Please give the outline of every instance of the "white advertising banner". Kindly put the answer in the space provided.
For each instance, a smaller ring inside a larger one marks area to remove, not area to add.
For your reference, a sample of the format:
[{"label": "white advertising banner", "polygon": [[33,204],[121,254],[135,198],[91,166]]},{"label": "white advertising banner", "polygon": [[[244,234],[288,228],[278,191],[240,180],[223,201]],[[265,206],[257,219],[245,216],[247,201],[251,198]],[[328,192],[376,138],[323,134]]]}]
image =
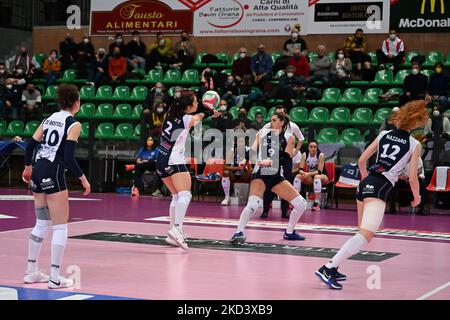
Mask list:
[{"label": "white advertising banner", "polygon": [[252,36],[289,35],[294,25],[301,24],[301,34],[307,34],[307,22],[308,0],[256,0],[252,1],[236,0],[213,0],[198,8],[194,13],[194,35],[200,37],[213,36],[211,37],[224,36]]},{"label": "white advertising banner", "polygon": [[357,28],[363,29],[365,33],[388,33],[389,29],[390,15],[390,0],[355,0],[351,1],[347,0],[309,0],[308,25],[308,34],[353,34]]}]

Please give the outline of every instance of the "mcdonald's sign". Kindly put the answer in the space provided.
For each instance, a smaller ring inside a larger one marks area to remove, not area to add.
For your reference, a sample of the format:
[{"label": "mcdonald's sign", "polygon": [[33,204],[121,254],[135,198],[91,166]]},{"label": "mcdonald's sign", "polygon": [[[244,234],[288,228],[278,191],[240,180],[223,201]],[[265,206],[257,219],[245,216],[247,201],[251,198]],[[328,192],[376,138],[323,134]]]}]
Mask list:
[{"label": "mcdonald's sign", "polygon": [[[421,11],[422,16],[424,13],[425,15],[426,5],[428,1],[429,1],[430,5],[430,12],[433,13],[435,12],[436,4],[437,0],[424,0],[422,2]],[[440,13],[443,14],[445,13],[445,7],[444,0],[440,0]]]}]

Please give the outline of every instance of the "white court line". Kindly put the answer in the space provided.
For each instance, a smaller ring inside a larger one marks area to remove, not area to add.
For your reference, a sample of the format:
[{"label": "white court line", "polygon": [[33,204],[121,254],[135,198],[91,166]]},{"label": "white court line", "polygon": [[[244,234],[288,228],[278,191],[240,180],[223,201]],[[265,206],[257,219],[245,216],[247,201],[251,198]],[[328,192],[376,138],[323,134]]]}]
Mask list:
[{"label": "white court line", "polygon": [[57,299],[55,300],[85,300],[93,297],[95,296],[90,295],[77,294],[73,295]]},{"label": "white court line", "polygon": [[444,289],[449,286],[450,286],[450,282],[447,282],[447,283],[427,293],[416,299],[417,300],[424,300],[428,298],[438,292]]},{"label": "white court line", "polygon": [[[0,234],[16,232],[20,231],[29,230],[33,229],[34,225],[33,227],[17,229],[12,230],[0,231]],[[90,219],[92,220],[87,220],[71,222],[68,223],[69,225],[81,223],[92,221],[98,219]]]},{"label": "white court line", "polygon": [[17,217],[13,216],[6,215],[2,214],[0,214],[0,219],[17,219]]}]

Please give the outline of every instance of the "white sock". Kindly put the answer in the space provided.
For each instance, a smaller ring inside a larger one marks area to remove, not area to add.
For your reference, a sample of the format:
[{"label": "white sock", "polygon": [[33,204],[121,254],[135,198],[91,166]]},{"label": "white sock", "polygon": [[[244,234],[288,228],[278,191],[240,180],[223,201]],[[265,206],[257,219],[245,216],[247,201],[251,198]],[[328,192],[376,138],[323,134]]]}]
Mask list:
[{"label": "white sock", "polygon": [[335,256],[326,265],[327,268],[339,267],[340,264],[352,256],[358,253],[362,247],[368,243],[365,237],[360,234],[361,233],[356,233],[355,235],[345,242],[345,243]]},{"label": "white sock", "polygon": [[256,196],[252,195],[249,198],[246,206],[242,212],[240,218],[237,230],[237,232],[243,232],[251,216],[255,214],[259,208],[262,199]]},{"label": "white sock", "polygon": [[291,202],[291,203],[294,207],[290,214],[288,225],[286,231],[288,233],[293,233],[296,225],[299,220],[306,209],[307,205],[306,201],[303,197],[299,195],[298,197],[294,198]]},{"label": "white sock", "polygon": [[299,193],[301,190],[301,179],[296,177],[295,177],[293,185],[296,191],[297,190]]},{"label": "white sock", "polygon": [[172,198],[169,209],[170,225],[170,229],[172,229],[174,225],[175,221],[175,210],[178,199],[178,195],[176,194],[172,194]]},{"label": "white sock", "polygon": [[187,209],[192,198],[191,192],[187,191],[182,191],[178,193],[178,200],[174,211],[175,215],[174,226],[178,228],[181,231],[183,231],[183,222]]},{"label": "white sock", "polygon": [[54,225],[53,228],[52,246],[51,255],[51,273],[50,278],[57,280],[60,274],[60,267],[61,267],[64,254],[65,247],[67,242],[68,230],[68,224],[61,224],[59,225]]},{"label": "white sock", "polygon": [[321,204],[320,203],[320,196],[322,188],[322,181],[319,179],[314,179],[314,185],[315,201],[313,202]]},{"label": "white sock", "polygon": [[221,182],[224,192],[226,200],[227,199],[230,197],[230,184],[231,186],[230,178],[228,177],[223,177]]}]

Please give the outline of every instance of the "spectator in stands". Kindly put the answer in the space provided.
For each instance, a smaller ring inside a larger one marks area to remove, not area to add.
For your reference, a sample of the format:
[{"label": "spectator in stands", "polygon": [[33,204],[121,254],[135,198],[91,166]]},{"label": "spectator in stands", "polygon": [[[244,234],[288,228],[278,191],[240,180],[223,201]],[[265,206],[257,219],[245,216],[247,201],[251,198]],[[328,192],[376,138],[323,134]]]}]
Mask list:
[{"label": "spectator in stands", "polygon": [[295,101],[290,102],[298,97],[298,95],[306,89],[306,82],[304,76],[297,76],[295,66],[291,65],[287,65],[286,71],[284,75],[280,77],[280,79],[277,91],[277,98],[285,100],[289,106],[295,105]]},{"label": "spectator in stands", "polygon": [[352,62],[349,58],[345,58],[344,54],[344,50],[340,49],[336,51],[336,56],[335,61],[331,65],[330,74],[331,80],[335,85],[339,87],[341,86],[345,86],[351,77],[352,66]]},{"label": "spectator in stands", "polygon": [[74,57],[77,45],[73,40],[73,36],[71,34],[67,33],[65,39],[59,43],[59,51],[61,54],[61,71],[64,71],[71,68],[74,61]]},{"label": "spectator in stands", "polygon": [[114,49],[113,57],[109,58],[108,75],[109,73],[110,81],[115,82],[124,82],[127,76],[127,59],[121,55],[119,46]]},{"label": "spectator in stands", "polygon": [[294,66],[295,68],[295,76],[299,77],[302,81],[309,77],[309,63],[307,57],[301,53],[302,52],[298,49],[294,49],[294,53],[290,60],[288,64],[288,66]]},{"label": "spectator in stands", "polygon": [[199,99],[201,99],[201,98],[205,92],[212,90],[217,91],[218,89],[213,76],[212,72],[210,68],[205,68],[201,74],[201,78],[200,81],[201,83],[198,94]]},{"label": "spectator in stands", "polygon": [[326,47],[323,45],[318,45],[317,50],[318,56],[313,59],[309,64],[310,73],[312,73],[308,79],[308,84],[310,85],[317,81],[322,81],[324,85],[328,84],[330,77],[330,71],[331,63],[329,58],[326,54]]},{"label": "spectator in stands", "polygon": [[239,110],[238,116],[236,120],[234,120],[234,129],[241,129],[244,131],[245,131],[250,128],[251,128],[251,123],[249,119],[248,118],[247,110],[244,108],[242,106]]},{"label": "spectator in stands", "polygon": [[405,50],[404,41],[398,37],[395,30],[391,29],[389,32],[389,37],[382,42],[382,48],[377,50],[376,52],[379,63],[380,69],[384,69],[386,63],[394,63],[391,69],[395,72],[397,71],[400,64],[404,62],[405,58]]},{"label": "spectator in stands", "polygon": [[12,74],[19,66],[23,72],[24,77],[32,77],[36,70],[40,68],[40,64],[36,60],[36,59],[28,54],[28,49],[25,47],[21,47],[18,54],[9,58],[6,62],[7,67]]},{"label": "spectator in stands", "polygon": [[276,71],[285,69],[291,58],[294,54],[294,50],[297,49],[306,57],[307,55],[307,49],[306,42],[300,37],[299,33],[299,29],[293,28],[291,34],[291,38],[287,40],[284,44],[283,49],[283,56],[276,60],[273,68],[273,72],[278,72]]},{"label": "spectator in stands", "polygon": [[19,89],[17,85],[13,85],[13,80],[9,78],[5,80],[5,85],[1,87],[0,92],[0,112],[4,117],[9,115],[13,119],[17,119],[19,114],[20,102],[21,94]]},{"label": "spectator in stands", "polygon": [[235,125],[234,126],[234,121],[232,116],[228,109],[227,101],[225,100],[221,100],[219,104],[219,108],[221,115],[220,117],[212,119],[212,127],[213,127],[219,130],[224,133],[225,133],[227,129],[234,129]]},{"label": "spectator in stands", "polygon": [[174,51],[176,56],[176,60],[172,67],[180,68],[183,72],[187,69],[194,63],[196,56],[196,48],[194,44],[190,41],[188,31],[182,31],[180,41],[177,42],[174,47]]},{"label": "spectator in stands", "polygon": [[[144,147],[140,148],[136,156],[137,160],[134,170],[134,184],[132,188],[132,196],[138,196],[144,192],[144,186],[142,180],[143,174],[147,171],[156,172],[156,159],[159,152],[159,149],[156,147],[155,140],[151,135],[147,139]],[[157,173],[155,176],[157,180],[157,190],[151,195],[156,196],[161,195],[162,182]]]},{"label": "spectator in stands", "polygon": [[106,80],[107,76],[107,72],[109,69],[109,59],[106,55],[106,52],[104,48],[99,48],[95,57],[91,63],[91,67],[88,74],[88,84],[98,87],[102,82]]},{"label": "spectator in stands", "polygon": [[76,67],[78,75],[81,78],[87,78],[86,69],[86,64],[91,62],[91,60],[93,60],[95,56],[95,51],[94,47],[91,42],[90,38],[88,36],[84,36],[82,42],[80,42],[77,46],[75,51],[76,51],[75,57]]},{"label": "spectator in stands", "polygon": [[114,41],[109,46],[109,50],[108,54],[110,57],[113,56],[114,52],[114,50],[117,46],[119,48],[122,56],[126,56],[127,51],[127,47],[125,43],[124,42],[123,37],[121,33],[116,33]]},{"label": "spectator in stands", "polygon": [[8,71],[5,64],[4,63],[0,63],[0,86],[4,85],[6,79],[10,77],[11,74]]},{"label": "spectator in stands", "polygon": [[362,29],[358,28],[354,35],[347,37],[344,44],[344,50],[345,56],[349,58],[352,63],[356,64],[356,68],[357,70],[361,69],[362,65],[364,61],[370,60],[370,57],[366,54],[367,46],[366,38],[364,34]]},{"label": "spectator in stands", "polygon": [[154,68],[156,66],[161,68],[161,63],[173,63],[174,60],[173,55],[173,47],[171,39],[167,38],[166,39],[161,32],[157,32],[155,41],[150,47],[150,52],[148,58],[147,64],[150,69]]},{"label": "spectator in stands", "polygon": [[166,106],[170,106],[171,101],[170,97],[166,91],[164,85],[159,81],[148,93],[146,98],[143,104],[143,117],[146,124],[150,120],[151,112],[152,110],[156,110],[156,106],[160,103],[164,103]]},{"label": "spectator in stands", "polygon": [[271,56],[266,53],[264,44],[260,44],[258,47],[258,52],[251,59],[251,71],[254,77],[254,81],[259,88],[264,89],[267,82],[271,80],[272,75],[272,71],[273,61]]},{"label": "spectator in stands", "polygon": [[126,46],[126,52],[128,57],[128,61],[129,65],[133,67],[135,71],[141,71],[145,72],[146,67],[145,64],[146,62],[144,57],[146,53],[146,45],[141,41],[139,31],[133,31],[132,35],[132,39]]},{"label": "spectator in stands", "polygon": [[222,91],[222,99],[228,102],[230,106],[230,107],[235,106],[237,102],[237,97],[239,94],[239,89],[236,84],[234,80],[234,77],[230,74],[228,78]]},{"label": "spectator in stands", "polygon": [[238,84],[242,82],[244,76],[247,75],[251,75],[251,59],[247,54],[247,50],[244,46],[239,49],[239,58],[233,62],[232,69],[232,74]]},{"label": "spectator in stands", "polygon": [[438,100],[440,107],[444,109],[450,104],[450,100],[448,88],[448,84],[449,80],[443,71],[444,69],[442,62],[437,62],[434,67],[435,73],[430,76],[428,88],[428,93],[434,100]]},{"label": "spectator in stands", "polygon": [[[395,126],[389,123],[390,117],[387,117],[384,121],[382,125],[381,125],[379,129],[379,133],[381,133],[381,131],[388,130],[392,130],[396,127]],[[392,109],[392,113],[394,113],[401,109],[397,106]]]},{"label": "spectator in stands", "polygon": [[244,102],[246,98],[249,102],[250,102],[254,101],[260,98],[258,94],[252,94],[253,76],[247,74],[243,76],[242,80],[238,85],[239,90],[240,94],[237,98],[236,105],[240,107],[244,105]]},{"label": "spectator in stands", "polygon": [[[428,140],[433,140],[437,130],[438,131],[442,131],[442,139],[446,140],[450,140],[450,122],[449,118],[443,115],[444,109],[439,106],[435,106],[433,112],[424,128],[424,134]],[[441,124],[443,126],[438,129]]]},{"label": "spectator in stands", "polygon": [[27,82],[31,79],[27,77],[21,65],[17,65],[13,73],[10,77],[14,86],[17,86],[18,90],[21,91],[25,90]]},{"label": "spectator in stands", "polygon": [[48,87],[49,86],[55,84],[57,79],[59,76],[61,69],[61,61],[57,58],[57,54],[58,55],[56,50],[51,50],[49,55],[44,62],[43,71],[44,74],[47,80],[46,86]]},{"label": "spectator in stands", "polygon": [[24,113],[24,120],[27,121],[31,117],[38,116],[38,113],[41,109],[41,105],[42,101],[41,94],[38,90],[35,89],[34,84],[30,83],[27,86],[27,90],[24,90],[22,94],[22,106]]},{"label": "spectator in stands", "polygon": [[375,78],[376,71],[372,68],[372,64],[371,61],[367,60],[363,62],[363,67],[359,70],[355,70],[355,73],[352,74],[352,80],[363,81],[373,81]]},{"label": "spectator in stands", "polygon": [[262,129],[265,125],[264,119],[262,113],[259,112],[255,114],[255,120],[251,123],[251,127],[258,131]]},{"label": "spectator in stands", "polygon": [[399,102],[401,107],[405,103],[412,100],[424,99],[427,95],[428,87],[428,77],[420,72],[420,63],[413,63],[411,67],[411,74],[405,77],[403,87],[403,94],[400,98]]},{"label": "spectator in stands", "polygon": [[148,124],[149,124],[149,134],[157,137],[161,136],[162,132],[162,126],[166,117],[168,110],[166,103],[162,102],[158,102],[151,111]]}]

